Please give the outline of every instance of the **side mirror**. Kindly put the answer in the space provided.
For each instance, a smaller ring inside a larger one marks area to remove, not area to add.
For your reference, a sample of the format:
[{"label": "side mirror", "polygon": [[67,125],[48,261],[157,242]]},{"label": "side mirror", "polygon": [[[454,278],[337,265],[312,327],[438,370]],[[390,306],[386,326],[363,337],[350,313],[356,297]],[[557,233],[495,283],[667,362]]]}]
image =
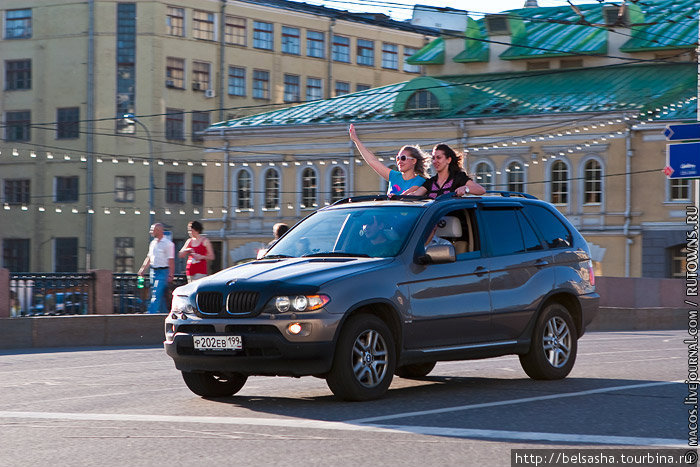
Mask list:
[{"label": "side mirror", "polygon": [[454,248],[452,245],[429,245],[426,249],[425,254],[417,258],[416,262],[419,264],[441,264],[455,262],[456,260],[456,256]]}]

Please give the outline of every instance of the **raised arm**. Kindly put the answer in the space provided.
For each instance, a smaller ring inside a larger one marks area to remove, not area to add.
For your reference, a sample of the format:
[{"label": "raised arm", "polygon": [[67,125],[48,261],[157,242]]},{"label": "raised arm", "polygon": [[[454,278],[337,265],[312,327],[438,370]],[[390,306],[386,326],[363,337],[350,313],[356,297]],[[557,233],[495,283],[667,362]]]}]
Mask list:
[{"label": "raised arm", "polygon": [[353,124],[350,124],[349,131],[350,139],[354,142],[358,150],[367,164],[374,169],[377,174],[386,180],[389,181],[390,170],[388,167],[378,160],[374,153],[367,149],[365,145],[360,141],[357,135]]}]

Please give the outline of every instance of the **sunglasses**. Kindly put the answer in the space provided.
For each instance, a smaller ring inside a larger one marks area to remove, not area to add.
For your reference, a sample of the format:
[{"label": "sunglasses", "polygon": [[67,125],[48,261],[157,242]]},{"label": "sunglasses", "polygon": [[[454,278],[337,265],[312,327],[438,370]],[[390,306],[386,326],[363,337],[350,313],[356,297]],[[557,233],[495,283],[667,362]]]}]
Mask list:
[{"label": "sunglasses", "polygon": [[405,161],[408,159],[415,159],[414,157],[403,155],[398,155],[400,156],[396,156],[396,161]]}]

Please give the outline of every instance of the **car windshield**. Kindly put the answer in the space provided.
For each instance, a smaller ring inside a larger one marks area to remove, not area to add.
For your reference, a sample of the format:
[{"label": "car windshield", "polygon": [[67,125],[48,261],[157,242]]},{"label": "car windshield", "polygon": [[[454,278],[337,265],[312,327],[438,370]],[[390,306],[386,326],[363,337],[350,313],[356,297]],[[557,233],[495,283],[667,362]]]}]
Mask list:
[{"label": "car windshield", "polygon": [[376,207],[354,207],[318,211],[293,228],[265,254],[264,258],[274,258],[314,256],[392,257],[398,254],[409,235],[416,220],[422,211],[416,207],[404,206],[378,206]]}]

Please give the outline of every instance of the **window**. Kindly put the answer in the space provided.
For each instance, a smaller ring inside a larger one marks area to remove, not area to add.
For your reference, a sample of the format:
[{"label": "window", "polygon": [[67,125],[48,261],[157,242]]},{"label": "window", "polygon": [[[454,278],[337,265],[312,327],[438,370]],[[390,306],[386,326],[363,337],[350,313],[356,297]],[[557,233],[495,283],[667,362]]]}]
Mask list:
[{"label": "window", "polygon": [[438,98],[431,92],[427,90],[419,90],[412,94],[407,100],[405,108],[407,110],[429,112],[439,110],[440,106]]},{"label": "window", "polygon": [[371,88],[371,86],[366,84],[362,84],[358,83],[356,86],[356,91],[362,91],[367,90]]},{"label": "window", "polygon": [[206,11],[194,10],[193,13],[193,36],[195,39],[208,40],[213,41],[215,38],[214,29],[215,31],[214,22],[214,14]]},{"label": "window", "polygon": [[383,43],[382,52],[382,68],[389,69],[398,70],[398,45],[394,44],[387,43]]},{"label": "window", "polygon": [[6,112],[5,131],[5,141],[29,141],[31,136],[30,130],[31,118],[31,112],[27,110],[27,111]]},{"label": "window", "polygon": [[8,204],[23,205],[28,205],[30,202],[30,179],[4,179],[4,202]]},{"label": "window", "polygon": [[332,58],[334,61],[350,63],[350,39],[347,37],[333,35],[332,52]]},{"label": "window", "polygon": [[583,68],[583,59],[564,59],[560,60],[560,68],[562,69]]},{"label": "window", "polygon": [[269,50],[273,50],[274,41],[273,30],[273,24],[264,22],[254,21],[253,42],[253,47],[259,49]]},{"label": "window", "polygon": [[284,102],[298,102],[300,99],[300,78],[298,75],[284,74],[284,94],[283,96]]},{"label": "window", "polygon": [[492,167],[488,163],[484,162],[480,162],[476,165],[475,172],[475,178],[477,183],[481,185],[487,190],[493,190],[494,184],[494,176]]},{"label": "window", "polygon": [[288,54],[300,55],[300,30],[297,28],[283,26],[282,31],[282,52]]},{"label": "window", "polygon": [[243,46],[247,46],[247,28],[246,19],[232,16],[226,14],[225,33],[225,43],[230,44]]},{"label": "window", "polygon": [[31,89],[32,81],[32,63],[30,59],[25,59],[21,60],[11,60],[5,61],[5,90],[27,90]]},{"label": "window", "polygon": [[279,203],[280,199],[279,197],[280,181],[278,171],[269,168],[265,174],[265,209],[272,210],[279,209]]},{"label": "window", "polygon": [[208,111],[196,111],[192,113],[192,141],[196,142],[200,142],[204,140],[204,136],[200,133],[207,129],[210,125],[210,119]]},{"label": "window", "polygon": [[573,240],[572,235],[564,224],[554,213],[545,207],[527,204],[524,208],[533,223],[542,234],[544,240],[550,248],[565,247],[571,245]]},{"label": "window", "polygon": [[11,272],[30,272],[30,239],[3,239],[3,267],[7,269]]},{"label": "window", "polygon": [[306,99],[307,101],[311,101],[315,100],[322,99],[322,92],[323,94],[322,85],[322,80],[318,78],[311,78],[307,78]]},{"label": "window", "polygon": [[184,59],[171,57],[167,57],[166,64],[166,87],[180,89],[184,89],[184,81],[185,63]]},{"label": "window", "polygon": [[5,18],[5,39],[24,39],[32,37],[32,9],[21,9],[19,10],[7,10]]},{"label": "window", "polygon": [[336,81],[335,86],[335,95],[337,96],[341,96],[347,94],[349,94],[350,90],[350,85],[348,82],[340,81]]},{"label": "window", "polygon": [[171,140],[185,140],[184,131],[184,112],[182,109],[166,108],[166,121],[165,123],[166,139]]},{"label": "window", "polygon": [[517,216],[517,212],[513,209],[484,209],[482,212],[482,219],[485,225],[486,234],[489,239],[489,246],[491,255],[496,256],[525,252],[525,246],[522,234],[520,230]]},{"label": "window", "polygon": [[183,204],[185,201],[185,173],[169,172],[166,175],[166,203]]},{"label": "window", "polygon": [[317,191],[316,172],[311,168],[306,167],[302,173],[302,191],[301,208],[305,209],[317,207]]},{"label": "window", "polygon": [[367,66],[374,66],[374,42],[369,40],[361,39],[357,39],[357,64]]},{"label": "window", "polygon": [[246,85],[245,78],[246,72],[245,68],[231,66],[229,67],[228,88],[228,94],[235,96],[246,96]]},{"label": "window", "polygon": [[560,161],[556,161],[552,164],[551,171],[551,202],[554,204],[568,204],[568,168],[564,162]]},{"label": "window", "polygon": [[167,9],[166,24],[167,34],[173,36],[177,36],[184,37],[184,20],[185,14],[183,8],[172,7],[168,6]]},{"label": "window", "polygon": [[407,62],[408,58],[417,53],[418,49],[416,48],[404,46],[404,60],[403,71],[409,73],[420,73],[421,69],[420,65],[413,65]]},{"label": "window", "polygon": [[584,204],[600,204],[602,200],[602,169],[600,164],[595,160],[588,160],[584,167]]},{"label": "window", "polygon": [[346,182],[344,170],[339,167],[334,167],[331,173],[331,195],[330,199],[331,203],[333,203],[346,197]]},{"label": "window", "polygon": [[525,188],[524,181],[525,175],[525,171],[523,163],[519,162],[511,162],[507,167],[506,171],[507,185],[507,190],[515,192],[524,192]]},{"label": "window", "polygon": [[[117,18],[115,43],[116,55],[116,90],[115,97],[116,115],[135,114],[136,81],[135,77],[136,51],[136,23],[137,15],[135,3],[119,3],[117,5]],[[135,124],[129,123],[124,119],[119,118],[115,122],[116,131],[120,134],[133,134],[135,130]]]},{"label": "window", "polygon": [[193,90],[200,91],[204,91],[210,88],[210,75],[211,63],[205,62],[193,61],[193,79],[192,86]]},{"label": "window", "polygon": [[550,65],[549,61],[529,61],[527,62],[526,63],[526,70],[531,71],[542,70],[546,70],[550,69]]},{"label": "window", "polygon": [[677,245],[668,249],[668,253],[670,261],[670,278],[686,278],[687,268],[687,256],[688,250],[686,245],[683,244]]},{"label": "window", "polygon": [[74,237],[68,237],[66,238],[55,238],[55,243],[54,272],[78,272],[78,238]]},{"label": "window", "polygon": [[55,178],[55,194],[54,198],[56,202],[77,202],[79,197],[79,176],[59,176]]},{"label": "window", "polygon": [[325,58],[325,36],[323,32],[313,31],[307,31],[307,56],[312,57],[321,58]]},{"label": "window", "polygon": [[114,259],[114,272],[121,273],[128,273],[135,272],[134,257],[134,237],[115,237],[115,242],[114,246],[115,250]]},{"label": "window", "polygon": [[670,201],[688,201],[690,198],[690,180],[686,179],[669,179],[669,191]]},{"label": "window", "polygon": [[72,139],[79,138],[80,134],[79,113],[79,107],[72,107],[70,108],[61,108],[57,109],[57,128],[56,139]]},{"label": "window", "polygon": [[203,205],[204,195],[204,174],[192,174],[191,196],[191,200],[193,205]]},{"label": "window", "polygon": [[237,205],[239,210],[244,211],[252,211],[252,178],[249,172],[245,170],[243,170],[238,173],[237,180],[237,189],[238,199]]},{"label": "window", "polygon": [[135,176],[115,176],[115,201],[124,202],[133,202],[135,198]]},{"label": "window", "polygon": [[253,81],[253,97],[259,99],[270,99],[270,89],[269,72],[261,70],[254,70]]}]

